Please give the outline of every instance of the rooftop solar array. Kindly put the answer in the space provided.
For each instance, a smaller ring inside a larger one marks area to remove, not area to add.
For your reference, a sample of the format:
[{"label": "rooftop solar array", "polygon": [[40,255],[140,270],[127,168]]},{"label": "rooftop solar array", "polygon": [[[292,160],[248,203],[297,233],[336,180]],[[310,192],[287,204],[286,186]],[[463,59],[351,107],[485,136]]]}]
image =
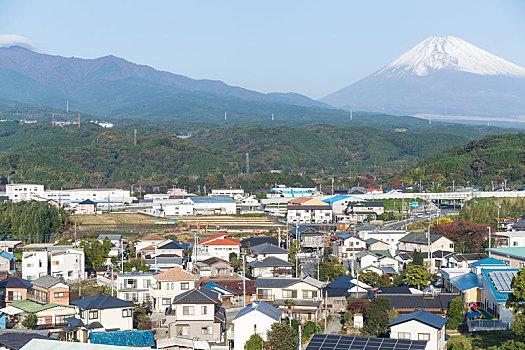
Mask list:
[{"label": "rooftop solar array", "polygon": [[426,341],[405,340],[399,339],[383,338],[361,337],[342,335],[315,334],[305,350],[425,350],[427,343]]},{"label": "rooftop solar array", "polygon": [[493,283],[496,290],[500,292],[511,291],[514,289],[511,286],[512,281],[513,277],[515,277],[517,273],[516,271],[493,271],[488,273],[489,276]]}]

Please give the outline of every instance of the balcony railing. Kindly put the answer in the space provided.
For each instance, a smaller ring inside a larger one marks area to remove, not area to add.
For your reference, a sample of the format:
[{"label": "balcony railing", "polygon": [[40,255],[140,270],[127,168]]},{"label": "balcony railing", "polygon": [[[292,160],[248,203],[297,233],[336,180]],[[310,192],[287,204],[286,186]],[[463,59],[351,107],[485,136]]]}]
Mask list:
[{"label": "balcony railing", "polygon": [[257,300],[270,301],[276,300],[274,295],[262,294],[257,294]]},{"label": "balcony railing", "polygon": [[511,328],[511,322],[505,322],[497,320],[481,320],[467,319],[467,323],[469,332],[486,331],[507,330]]}]

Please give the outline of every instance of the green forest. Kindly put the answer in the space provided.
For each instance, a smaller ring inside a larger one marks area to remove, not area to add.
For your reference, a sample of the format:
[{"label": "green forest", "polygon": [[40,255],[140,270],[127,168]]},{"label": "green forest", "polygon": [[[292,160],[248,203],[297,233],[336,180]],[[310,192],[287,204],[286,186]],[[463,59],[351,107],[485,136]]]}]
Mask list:
[{"label": "green forest", "polygon": [[52,234],[61,232],[70,225],[69,214],[46,203],[32,202],[18,202],[20,203],[5,202],[0,205],[0,240],[4,240],[17,239],[26,242],[48,242]]},{"label": "green forest", "polygon": [[426,182],[445,182],[449,184],[454,180],[456,184],[466,184],[482,186],[491,187],[493,180],[495,188],[502,187],[501,183],[506,180],[508,184],[517,185],[525,184],[525,135],[521,134],[513,135],[491,135],[470,142],[464,145],[455,147],[433,155],[414,165],[400,175],[406,179],[417,180],[421,179]]}]

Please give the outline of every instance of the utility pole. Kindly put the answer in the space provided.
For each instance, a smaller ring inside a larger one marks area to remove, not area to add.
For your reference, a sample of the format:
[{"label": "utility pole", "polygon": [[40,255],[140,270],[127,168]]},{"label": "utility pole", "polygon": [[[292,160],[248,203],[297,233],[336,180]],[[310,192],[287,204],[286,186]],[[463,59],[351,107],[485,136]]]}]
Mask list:
[{"label": "utility pole", "polygon": [[247,307],[246,306],[246,277],[245,260],[246,254],[244,253],[242,253],[243,265],[243,308]]},{"label": "utility pole", "polygon": [[124,273],[124,255],[123,242],[123,238],[121,237],[121,266],[121,273]]},{"label": "utility pole", "polygon": [[431,236],[430,232],[431,220],[431,214],[429,214],[429,220],[427,236],[428,242],[427,254],[429,263],[429,273],[431,273],[432,260],[431,257]]},{"label": "utility pole", "polygon": [[113,290],[113,263],[111,266],[110,287],[111,285],[111,295],[112,297],[114,293]]},{"label": "utility pole", "polygon": [[497,214],[497,228],[495,229],[499,230],[499,225],[500,215],[500,211],[501,205],[496,206],[498,207]]},{"label": "utility pole", "polygon": [[324,330],[326,334],[327,324],[327,291],[325,288],[324,308],[324,313],[325,317],[324,318]]},{"label": "utility pole", "polygon": [[278,227],[278,246],[281,247],[281,229],[282,228]]},{"label": "utility pole", "polygon": [[489,249],[491,249],[491,227],[489,226],[486,228],[488,229]]},{"label": "utility pole", "polygon": [[134,129],[134,145],[137,145],[137,129]]},{"label": "utility pole", "polygon": [[250,172],[249,165],[249,153],[247,153],[245,154],[246,160],[246,175],[249,175],[249,170]]},{"label": "utility pole", "polygon": [[79,291],[79,297],[83,296],[82,295],[81,282],[81,274],[83,273],[79,268],[78,273],[79,281],[78,279]]}]

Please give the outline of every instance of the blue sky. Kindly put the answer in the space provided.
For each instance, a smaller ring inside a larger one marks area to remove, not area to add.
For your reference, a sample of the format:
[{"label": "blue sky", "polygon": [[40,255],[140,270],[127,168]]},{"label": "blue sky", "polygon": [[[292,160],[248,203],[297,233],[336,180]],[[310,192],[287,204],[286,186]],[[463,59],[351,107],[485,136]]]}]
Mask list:
[{"label": "blue sky", "polygon": [[226,1],[99,1],[95,0],[81,1],[0,0],[0,35],[15,34],[29,39],[40,52],[68,56],[91,58],[112,54],[131,61],[195,78],[218,79],[230,84],[265,92],[298,92],[314,98],[319,98],[350,84],[374,72],[419,42],[430,36],[454,35],[521,66],[525,66],[525,1],[337,1]]}]

